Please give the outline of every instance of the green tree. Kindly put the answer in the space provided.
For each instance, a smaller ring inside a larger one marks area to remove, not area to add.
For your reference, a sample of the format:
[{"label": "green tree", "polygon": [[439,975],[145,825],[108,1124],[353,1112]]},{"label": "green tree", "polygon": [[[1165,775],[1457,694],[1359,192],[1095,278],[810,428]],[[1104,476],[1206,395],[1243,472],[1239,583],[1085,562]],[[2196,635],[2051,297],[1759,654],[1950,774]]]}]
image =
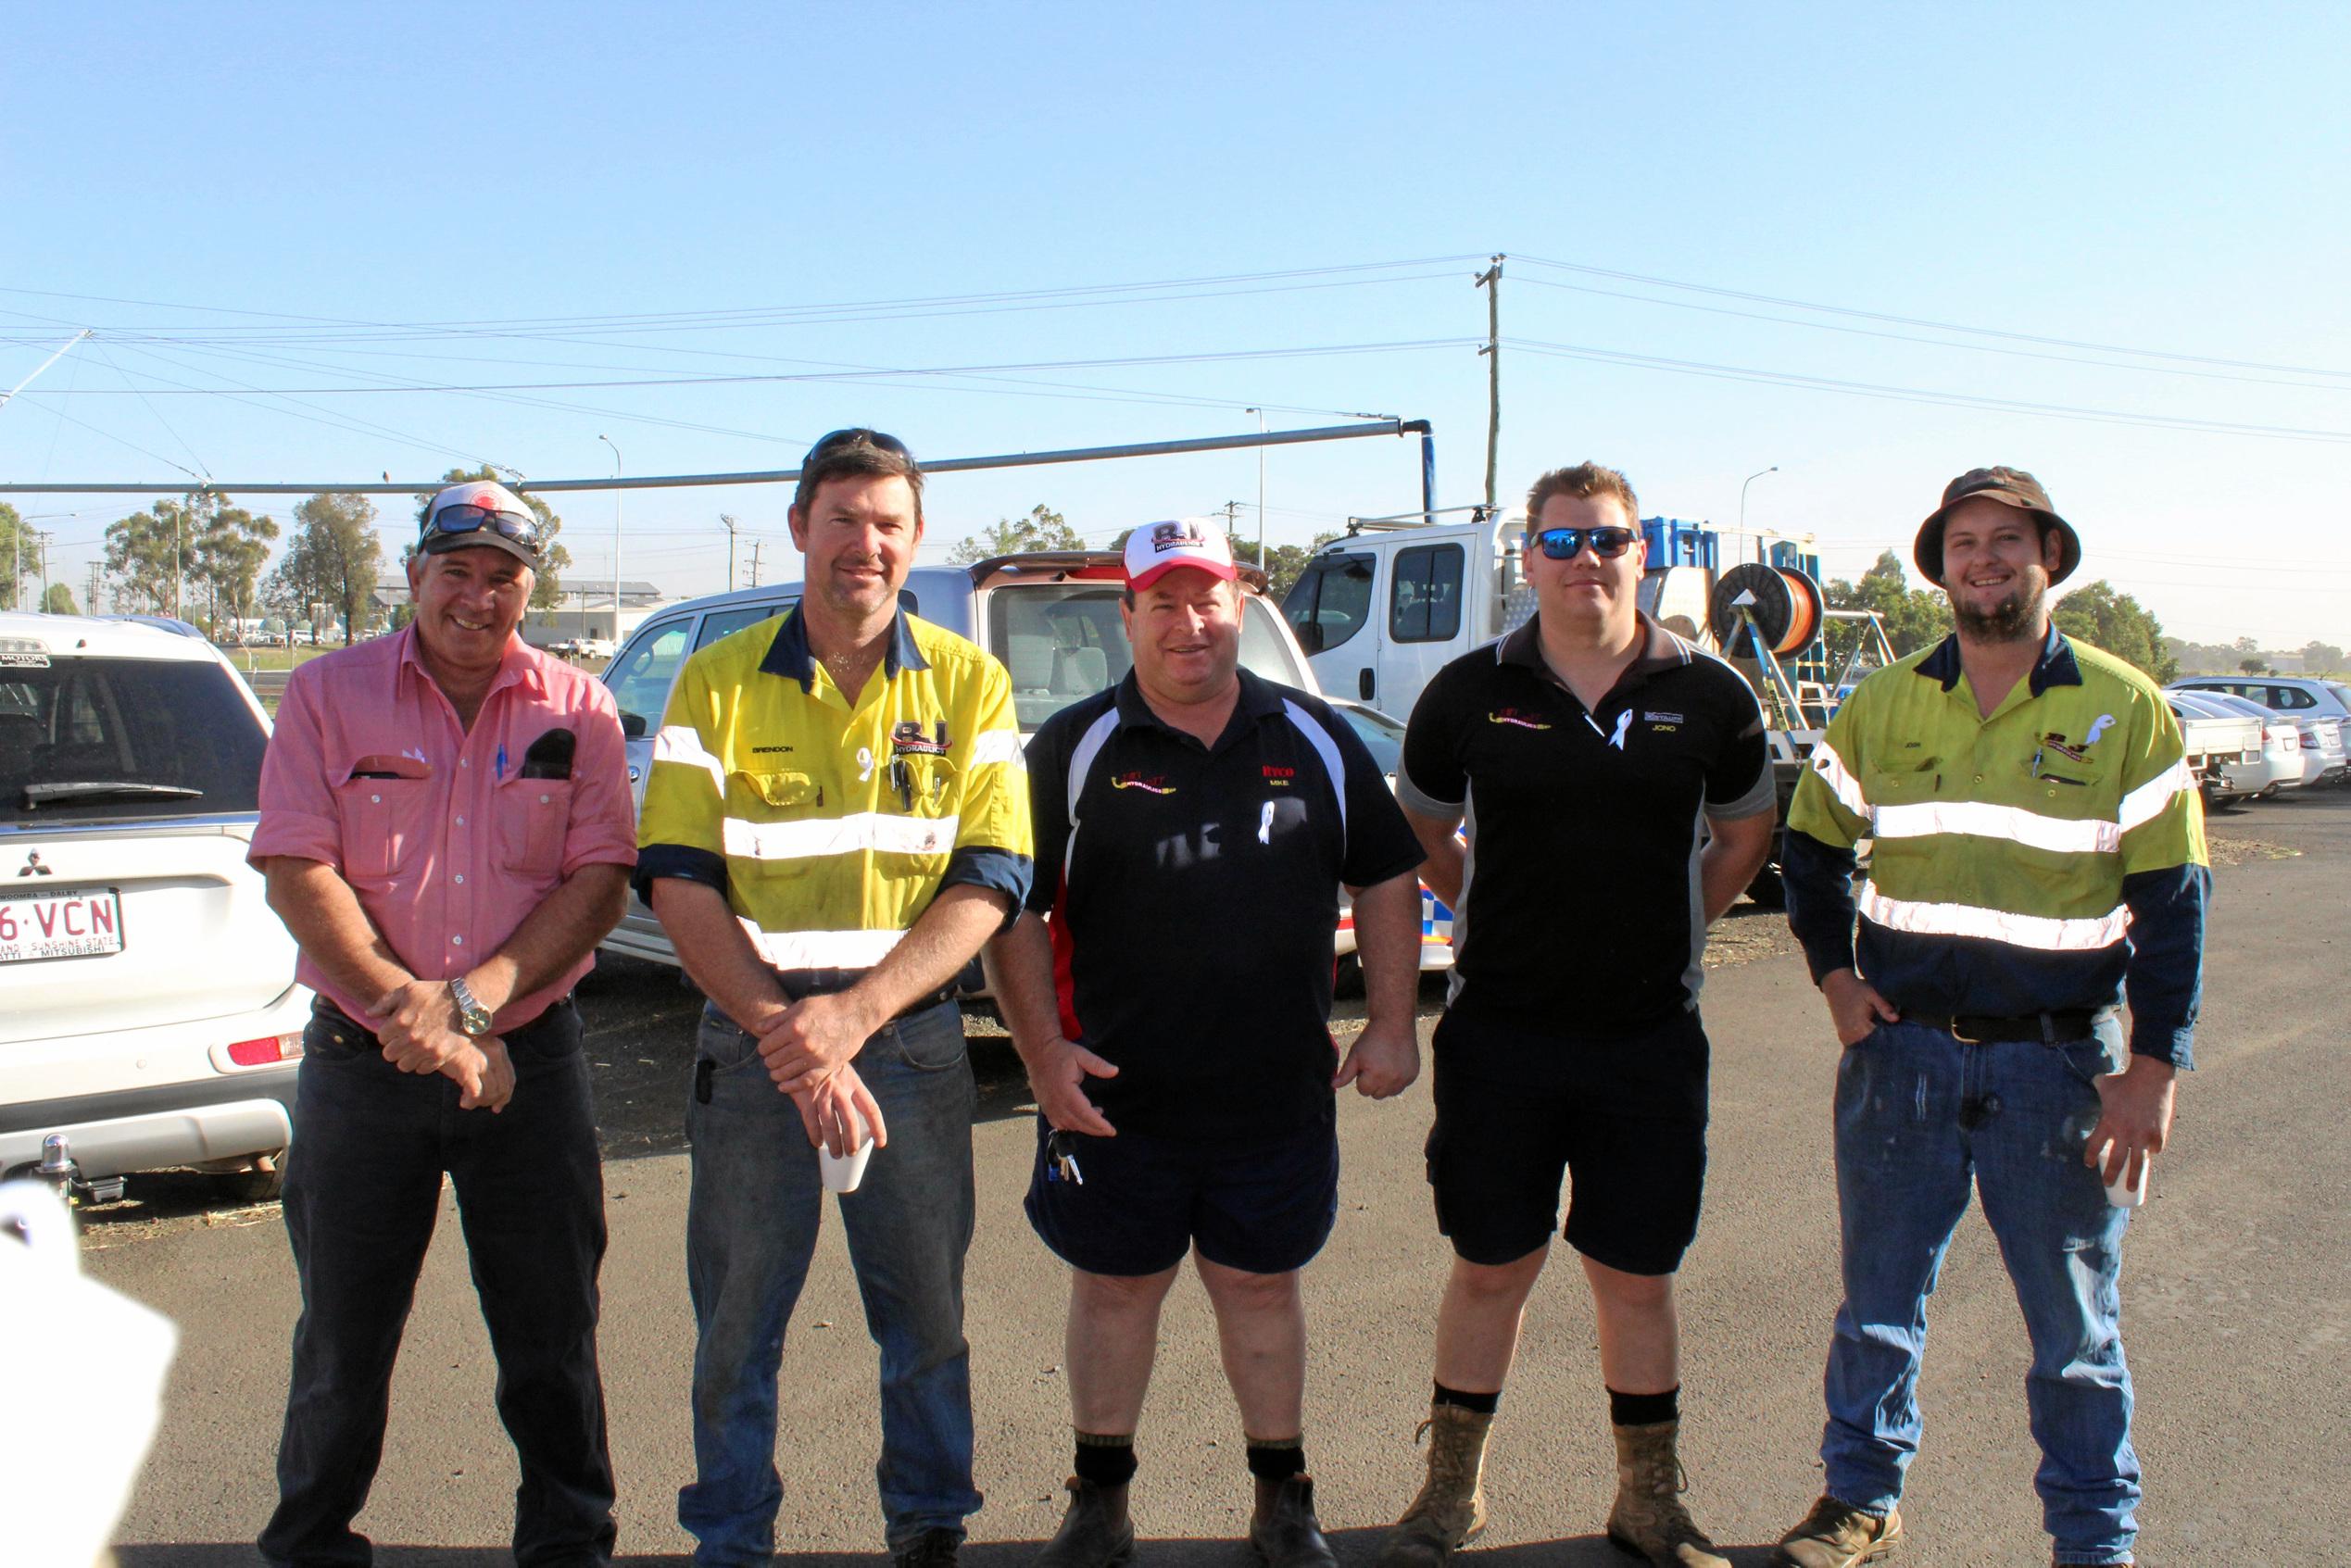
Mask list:
[{"label": "green tree", "polygon": [[296,604],[316,627],[315,606],[333,606],[340,611],[346,646],[351,642],[355,628],[362,625],[383,567],[381,543],[374,526],[378,509],[366,496],[354,493],[319,493],[297,506],[285,558],[272,580],[270,608],[283,609]]},{"label": "green tree", "polygon": [[191,608],[191,586],[200,593],[205,585],[198,560],[199,545],[226,499],[209,492],[197,492],[179,500],[159,500],[150,508],[110,523],[106,532],[105,571],[117,582],[119,594],[149,613],[184,616]]},{"label": "green tree", "polygon": [[[1340,537],[1336,531],[1316,534],[1309,545],[1268,545],[1265,553],[1265,568],[1269,580],[1267,594],[1278,604],[1295,584],[1308,559],[1324,546]],[[1254,563],[1254,549],[1244,549],[1240,553],[1246,562]]]},{"label": "green tree", "polygon": [[16,509],[6,502],[0,500],[0,561],[8,564],[12,575],[0,580],[0,610],[19,608],[19,596],[23,571],[37,564],[37,546]]},{"label": "green tree", "polygon": [[949,556],[949,562],[967,565],[1000,556],[1047,550],[1081,550],[1087,547],[1083,539],[1067,524],[1062,515],[1039,503],[1025,516],[1016,519],[999,519],[994,525],[959,540]]},{"label": "green tree", "polygon": [[[1887,549],[1857,582],[1832,579],[1822,590],[1829,608],[1876,611],[1896,657],[1903,657],[1932,645],[1950,633],[1952,625],[1947,600],[1937,591],[1909,587],[1902,563],[1895,552]],[[1859,626],[1831,621],[1826,634],[1830,665],[1841,667],[1864,633]]]},{"label": "green tree", "polygon": [[2345,669],[2345,658],[2343,648],[2314,640],[2303,647],[2301,654],[2305,675],[2323,675]]},{"label": "green tree", "polygon": [[258,578],[269,555],[270,543],[279,535],[278,523],[266,516],[257,516],[244,508],[221,505],[211,509],[195,552],[199,572],[211,596],[216,633],[223,615],[240,622],[250,615],[257,600]]},{"label": "green tree", "polygon": [[[541,559],[529,606],[534,608],[553,608],[560,603],[559,575],[572,565],[572,558],[558,539],[563,522],[548,503],[532,494],[516,492],[539,521],[542,532]],[[482,482],[508,483],[493,465],[485,464],[478,470],[453,468],[443,476],[445,484]],[[415,513],[416,526],[421,533],[431,496],[420,497]],[[404,562],[413,551],[412,546],[401,554]]]},{"label": "green tree", "polygon": [[75,615],[81,613],[69,585],[57,582],[50,586],[43,601],[43,608],[48,614]]},{"label": "green tree", "polygon": [[2268,666],[2265,660],[2257,657],[2245,659],[2240,661],[2238,668],[2241,672],[2249,675],[2260,675],[2268,672]]},{"label": "green tree", "polygon": [[2170,652],[2158,621],[2129,594],[2118,594],[2103,578],[2068,593],[2052,613],[2058,630],[2126,660],[2160,684],[2175,679],[2180,672],[2178,659]]}]

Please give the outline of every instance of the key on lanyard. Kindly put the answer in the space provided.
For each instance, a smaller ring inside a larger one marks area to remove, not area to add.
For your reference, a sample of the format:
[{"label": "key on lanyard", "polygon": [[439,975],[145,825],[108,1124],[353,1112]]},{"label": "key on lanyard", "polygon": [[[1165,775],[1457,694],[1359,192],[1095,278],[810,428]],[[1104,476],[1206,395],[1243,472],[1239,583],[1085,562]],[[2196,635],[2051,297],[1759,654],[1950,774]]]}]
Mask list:
[{"label": "key on lanyard", "polygon": [[1084,1179],[1065,1135],[1057,1130],[1050,1135],[1048,1147],[1049,1179],[1066,1181],[1078,1185],[1084,1185]]}]

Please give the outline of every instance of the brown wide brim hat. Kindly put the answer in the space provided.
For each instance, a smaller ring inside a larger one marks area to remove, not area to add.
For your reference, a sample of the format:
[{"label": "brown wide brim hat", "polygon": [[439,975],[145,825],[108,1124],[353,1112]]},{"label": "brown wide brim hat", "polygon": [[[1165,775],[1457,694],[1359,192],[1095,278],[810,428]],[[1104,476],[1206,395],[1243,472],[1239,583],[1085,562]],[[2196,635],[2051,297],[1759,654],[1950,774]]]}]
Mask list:
[{"label": "brown wide brim hat", "polygon": [[2082,553],[2079,538],[2072,526],[2055,511],[2045,490],[2030,472],[1997,466],[1972,470],[1950,482],[1943,494],[1941,506],[1923,521],[1914,541],[1914,562],[1926,579],[1938,587],[1943,587],[1942,560],[1943,528],[1947,515],[1959,502],[1981,496],[2031,514],[2056,532],[2061,543],[2060,560],[2049,578],[2053,585],[2068,578],[2079,566]]}]

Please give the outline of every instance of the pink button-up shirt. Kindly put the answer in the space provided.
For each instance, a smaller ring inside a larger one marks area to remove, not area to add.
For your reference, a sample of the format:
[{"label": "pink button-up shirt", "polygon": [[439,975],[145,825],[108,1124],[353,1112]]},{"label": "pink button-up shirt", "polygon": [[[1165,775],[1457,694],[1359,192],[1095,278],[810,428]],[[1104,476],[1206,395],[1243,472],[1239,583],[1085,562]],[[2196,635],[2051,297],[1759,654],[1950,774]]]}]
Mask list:
[{"label": "pink button-up shirt", "polygon": [[[283,855],[322,861],[341,873],[394,953],[420,979],[459,977],[488,958],[563,880],[586,864],[634,865],[635,832],[622,735],[612,698],[600,683],[514,640],[470,733],[421,661],[413,628],[305,662],[292,673],[263,763],[251,862]],[[496,1028],[521,1028],[566,994],[593,966],[592,953],[551,983],[499,1010]],[[559,728],[576,736],[568,778],[522,777],[532,745]],[[377,999],[341,991],[305,951],[295,976],[358,1020]]]}]

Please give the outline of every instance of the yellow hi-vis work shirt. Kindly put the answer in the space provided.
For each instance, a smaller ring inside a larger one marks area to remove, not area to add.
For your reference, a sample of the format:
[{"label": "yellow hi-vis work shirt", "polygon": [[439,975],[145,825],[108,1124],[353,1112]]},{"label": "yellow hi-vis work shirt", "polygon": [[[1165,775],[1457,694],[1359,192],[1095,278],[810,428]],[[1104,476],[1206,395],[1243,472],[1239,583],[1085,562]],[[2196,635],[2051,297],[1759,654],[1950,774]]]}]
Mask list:
[{"label": "yellow hi-vis work shirt", "polygon": [[997,660],[964,639],[899,611],[884,663],[852,703],[811,652],[798,609],[783,620],[744,629],[696,653],[680,671],[657,740],[640,821],[635,885],[641,897],[660,877],[684,878],[721,889],[761,958],[786,975],[866,971],[890,951],[944,886],[965,882],[1005,894],[1008,920],[1017,913],[1029,885],[1033,840],[1022,746],[1007,673]]},{"label": "yellow hi-vis work shirt", "polygon": [[[2199,792],[2183,755],[2181,732],[2160,690],[2134,667],[2051,629],[2035,667],[1985,718],[1950,639],[1867,677],[1838,710],[1799,784],[1790,812],[1787,868],[1792,925],[1819,975],[1853,964],[1896,1007],[1933,1013],[2011,1017],[2114,1006],[2129,978],[2135,1049],[2185,1064],[2198,991],[2207,859]],[[1848,892],[1854,844],[1872,839],[1868,876],[1856,900]]]}]

